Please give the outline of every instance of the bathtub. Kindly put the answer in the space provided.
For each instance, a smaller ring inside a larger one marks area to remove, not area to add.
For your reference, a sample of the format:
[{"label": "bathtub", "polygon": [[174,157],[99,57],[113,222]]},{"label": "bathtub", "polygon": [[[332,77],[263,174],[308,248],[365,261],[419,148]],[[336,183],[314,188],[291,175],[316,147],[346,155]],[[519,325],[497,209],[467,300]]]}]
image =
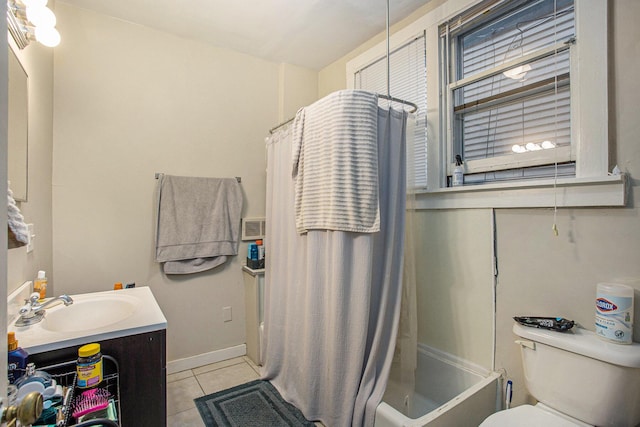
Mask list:
[{"label": "bathtub", "polygon": [[376,410],[374,427],[410,427],[427,426],[458,427],[471,426],[476,427],[488,416],[501,408],[501,392],[502,386],[501,375],[496,372],[481,372],[482,369],[451,357],[447,354],[419,344],[417,367],[415,378],[415,391],[409,396],[399,388],[397,373],[393,367],[383,400]]}]

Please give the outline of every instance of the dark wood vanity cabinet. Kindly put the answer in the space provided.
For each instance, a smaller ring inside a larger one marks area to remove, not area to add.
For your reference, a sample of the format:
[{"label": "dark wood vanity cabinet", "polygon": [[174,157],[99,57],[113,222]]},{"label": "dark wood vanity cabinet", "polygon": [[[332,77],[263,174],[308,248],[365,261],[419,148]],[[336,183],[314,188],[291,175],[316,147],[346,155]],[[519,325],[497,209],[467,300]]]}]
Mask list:
[{"label": "dark wood vanity cabinet", "polygon": [[[166,329],[100,341],[102,354],[111,356],[117,360],[119,364],[121,427],[165,426],[167,417],[166,410]],[[28,360],[35,363],[36,367],[49,365],[76,359],[79,346],[74,346],[48,352],[30,355]]]}]

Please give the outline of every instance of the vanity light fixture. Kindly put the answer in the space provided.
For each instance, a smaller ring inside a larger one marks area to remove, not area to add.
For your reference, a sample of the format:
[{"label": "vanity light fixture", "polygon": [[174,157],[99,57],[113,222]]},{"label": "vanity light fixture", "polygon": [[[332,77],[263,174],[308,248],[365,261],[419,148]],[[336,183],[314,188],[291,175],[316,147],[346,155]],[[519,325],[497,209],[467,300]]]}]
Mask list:
[{"label": "vanity light fixture", "polygon": [[7,17],[8,29],[19,48],[24,49],[33,39],[48,47],[56,47],[60,42],[61,38],[59,33],[55,27],[56,23],[56,17],[52,10],[46,6],[48,0],[7,0]]}]

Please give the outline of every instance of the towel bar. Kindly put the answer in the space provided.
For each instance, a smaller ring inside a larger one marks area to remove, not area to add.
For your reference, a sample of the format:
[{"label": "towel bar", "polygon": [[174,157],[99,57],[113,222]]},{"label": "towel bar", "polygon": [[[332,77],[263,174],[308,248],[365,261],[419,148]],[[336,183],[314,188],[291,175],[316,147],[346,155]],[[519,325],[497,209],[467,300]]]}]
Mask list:
[{"label": "towel bar", "polygon": [[[165,174],[161,173],[155,173],[155,179],[158,179],[163,175]],[[241,184],[241,177],[237,176],[235,178],[239,184],[240,182]]]}]

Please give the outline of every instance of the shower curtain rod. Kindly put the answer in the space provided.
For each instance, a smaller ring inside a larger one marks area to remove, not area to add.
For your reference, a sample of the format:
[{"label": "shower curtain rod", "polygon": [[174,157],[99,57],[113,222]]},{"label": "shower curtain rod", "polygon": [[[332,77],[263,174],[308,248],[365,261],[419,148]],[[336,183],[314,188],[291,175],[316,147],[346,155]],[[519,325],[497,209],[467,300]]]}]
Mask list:
[{"label": "shower curtain rod", "polygon": [[[378,98],[386,99],[387,100],[400,103],[412,107],[409,111],[411,113],[417,112],[418,107],[415,103],[401,99],[386,95],[381,94],[377,94]],[[296,117],[292,117],[285,121],[270,129],[269,132],[271,135],[276,130],[285,125],[293,121]]]}]

